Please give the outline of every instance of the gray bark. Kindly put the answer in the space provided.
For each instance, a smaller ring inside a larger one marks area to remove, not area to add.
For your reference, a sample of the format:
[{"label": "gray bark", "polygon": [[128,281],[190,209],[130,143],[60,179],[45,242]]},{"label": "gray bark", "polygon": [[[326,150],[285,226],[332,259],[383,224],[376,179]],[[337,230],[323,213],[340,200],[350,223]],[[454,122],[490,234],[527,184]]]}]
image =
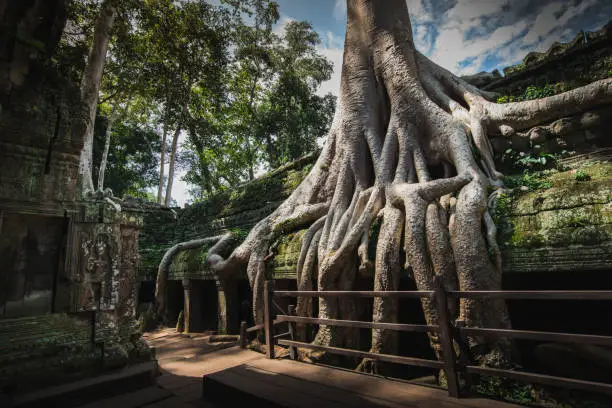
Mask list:
[{"label": "gray bark", "polygon": [[115,0],[105,0],[101,7],[100,13],[96,22],[92,47],[89,56],[81,84],[81,115],[77,129],[77,134],[83,138],[83,148],[81,152],[79,172],[80,185],[82,195],[93,190],[92,166],[93,160],[93,134],[98,101],[101,78],[103,73],[111,32],[117,12]]},{"label": "gray bark", "polygon": [[165,203],[166,207],[170,206],[172,197],[171,195],[174,178],[175,166],[175,162],[178,143],[178,139],[180,135],[181,129],[181,125],[179,124],[176,129],[173,137],[170,154],[170,159],[168,171],[168,179],[166,188]]},{"label": "gray bark", "polygon": [[164,171],[165,163],[166,148],[167,130],[167,123],[163,123],[163,128],[161,152],[160,165],[160,176],[158,188],[157,201],[160,205],[164,203],[163,198]]},{"label": "gray bark", "polygon": [[[158,267],[158,271],[156,279],[156,284],[155,297],[159,314],[164,312],[166,301],[166,290],[168,275],[168,269],[174,258],[179,252],[183,250],[194,249],[219,242],[225,236],[215,236],[201,239],[197,239],[185,242],[178,243],[166,251]],[[213,252],[214,248],[213,246],[209,252]]]},{"label": "gray bark", "polygon": [[105,144],[101,159],[98,177],[98,191],[104,191],[104,183],[105,173],[107,165],[108,153],[109,152],[112,130],[114,123],[117,118],[116,108],[117,107],[113,106],[111,113],[109,117],[105,134]]}]

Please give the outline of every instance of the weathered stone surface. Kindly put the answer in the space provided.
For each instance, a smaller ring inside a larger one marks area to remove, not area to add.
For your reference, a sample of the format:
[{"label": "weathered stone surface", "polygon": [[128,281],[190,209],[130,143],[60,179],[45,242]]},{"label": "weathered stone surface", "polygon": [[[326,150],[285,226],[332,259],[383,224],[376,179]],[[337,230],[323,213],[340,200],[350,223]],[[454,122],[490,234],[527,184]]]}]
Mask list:
[{"label": "weathered stone surface", "polygon": [[71,247],[75,249],[71,253],[69,263],[72,285],[71,310],[98,310],[103,326],[121,341],[129,339],[136,331],[135,327],[136,323],[135,319],[137,288],[137,273],[139,260],[138,245],[139,229],[142,224],[142,218],[134,213],[118,212],[115,207],[104,201],[98,202],[80,202],[80,214],[73,222]]},{"label": "weathered stone surface", "polygon": [[[57,1],[14,2],[7,7],[21,17],[0,22],[0,31],[9,36],[0,46],[0,201],[0,230],[5,219],[10,232],[3,232],[0,241],[0,260],[6,263],[0,273],[0,316],[22,316],[18,319],[0,320],[0,366],[5,369],[2,359],[13,356],[9,371],[0,371],[1,378],[28,385],[37,378],[39,388],[58,380],[91,374],[98,370],[127,365],[135,354],[148,360],[146,344],[139,342],[135,318],[138,262],[138,232],[143,222],[138,214],[121,212],[121,206],[107,201],[77,201],[77,179],[80,153],[83,145],[82,132],[72,132],[75,121],[79,119],[80,93],[78,84],[57,66],[51,57],[63,30],[67,15]],[[89,322],[84,323],[65,313],[96,310],[96,340],[105,344],[105,357],[91,347]],[[8,315],[4,312],[11,297],[23,301],[30,297],[40,298],[36,308],[22,308]],[[14,353],[10,346],[18,344],[29,353]],[[7,300],[6,287],[11,289]],[[24,256],[32,259],[23,263]]]},{"label": "weathered stone surface", "polygon": [[478,87],[482,87],[502,78],[502,77],[498,70],[494,70],[494,71],[490,73],[485,71],[472,75],[468,75],[460,77],[472,85]]},{"label": "weathered stone surface", "polygon": [[296,269],[301,249],[302,241],[306,230],[299,230],[301,231],[284,236],[277,248],[276,255],[273,260],[269,263],[268,268],[276,279],[296,279]]},{"label": "weathered stone surface", "polygon": [[[244,237],[253,225],[275,210],[291,193],[308,173],[316,158],[316,154],[312,154],[280,168],[262,177],[231,190],[222,192],[204,201],[188,206],[183,209],[169,209],[152,206],[141,206],[130,204],[128,208],[124,208],[124,212],[141,214],[144,218],[144,223],[140,237],[140,252],[142,261],[139,267],[138,279],[142,281],[154,280],[160,260],[167,249],[179,242],[216,235],[231,231],[239,237]],[[194,279],[212,280],[214,276],[203,263],[208,248],[181,251],[174,259],[169,269],[169,280]]]},{"label": "weathered stone surface", "polygon": [[[556,271],[609,269],[612,265],[612,163],[603,163],[584,166],[578,170],[568,171],[551,175],[548,180],[552,186],[543,190],[530,192],[509,198],[511,202],[506,202],[507,212],[500,221],[502,225],[502,244],[504,248],[505,271]],[[591,178],[587,181],[577,181],[585,175]]]}]

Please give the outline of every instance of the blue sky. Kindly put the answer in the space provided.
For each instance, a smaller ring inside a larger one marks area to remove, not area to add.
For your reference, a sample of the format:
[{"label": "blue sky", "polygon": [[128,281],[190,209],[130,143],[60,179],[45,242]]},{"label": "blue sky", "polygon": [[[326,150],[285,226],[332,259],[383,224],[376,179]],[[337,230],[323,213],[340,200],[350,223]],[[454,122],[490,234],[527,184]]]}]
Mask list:
[{"label": "blue sky", "polygon": [[[436,62],[455,73],[463,75],[496,69],[502,71],[503,67],[518,63],[529,51],[546,51],[555,41],[568,42],[581,30],[593,31],[603,27],[612,17],[612,1],[608,0],[407,0],[412,22],[415,41],[417,48]],[[310,21],[319,33],[323,42],[320,51],[334,62],[334,78],[323,86],[319,93],[338,92],[346,18],[346,0],[276,0],[280,5],[281,19],[278,30],[282,29],[283,23],[292,19]]]}]

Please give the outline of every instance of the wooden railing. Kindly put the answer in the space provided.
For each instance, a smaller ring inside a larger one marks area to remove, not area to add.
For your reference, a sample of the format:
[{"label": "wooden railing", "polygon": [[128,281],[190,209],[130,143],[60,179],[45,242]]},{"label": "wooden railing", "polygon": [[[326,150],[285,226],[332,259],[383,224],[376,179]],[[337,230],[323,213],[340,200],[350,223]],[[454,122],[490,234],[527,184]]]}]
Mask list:
[{"label": "wooden railing", "polygon": [[[601,393],[612,394],[612,384],[574,379],[521,371],[497,369],[476,365],[471,357],[467,340],[467,336],[497,336],[515,339],[606,346],[612,346],[612,337],[607,336],[505,329],[466,327],[463,321],[451,321],[448,312],[448,298],[492,299],[611,301],[612,291],[446,291],[440,278],[435,279],[435,291],[275,291],[272,280],[266,282],[264,293],[264,323],[247,329],[246,322],[242,322],[240,341],[241,347],[246,347],[248,333],[264,329],[267,347],[267,358],[275,358],[274,344],[289,347],[291,359],[297,359],[297,348],[325,351],[335,354],[386,362],[444,370],[447,378],[449,396],[458,398],[461,393],[458,375],[463,374],[468,385],[472,383],[472,377],[482,375],[505,378],[530,383]],[[275,297],[356,297],[433,298],[440,318],[437,325],[386,323],[301,317],[295,316],[294,307],[290,307],[288,313],[274,315]],[[357,350],[325,346],[295,341],[295,323],[324,325],[357,328],[380,329],[410,332],[434,332],[438,334],[442,353],[443,361],[368,352]],[[274,336],[274,326],[285,322],[289,324],[288,332]],[[458,343],[461,352],[457,356],[453,343]],[[288,335],[290,339],[280,339]]]},{"label": "wooden railing", "polygon": [[97,314],[96,310],[87,311],[70,312],[66,314],[73,316],[79,319],[88,323],[89,337],[89,342],[94,349],[97,344],[97,337],[96,328]]}]

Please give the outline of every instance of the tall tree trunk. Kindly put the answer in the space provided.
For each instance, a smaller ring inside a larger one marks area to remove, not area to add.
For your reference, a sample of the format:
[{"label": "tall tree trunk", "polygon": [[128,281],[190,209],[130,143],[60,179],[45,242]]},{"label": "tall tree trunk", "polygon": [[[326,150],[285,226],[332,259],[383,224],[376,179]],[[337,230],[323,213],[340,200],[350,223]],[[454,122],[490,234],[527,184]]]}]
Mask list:
[{"label": "tall tree trunk", "polygon": [[117,118],[116,106],[113,106],[111,113],[108,120],[105,135],[105,144],[101,159],[98,177],[98,190],[103,191],[104,187],[104,183],[105,173],[107,165],[108,154],[111,140],[112,130],[114,123]]},{"label": "tall tree trunk", "polygon": [[172,199],[171,195],[173,183],[175,168],[175,160],[177,149],[178,143],[178,139],[180,135],[181,129],[181,124],[179,123],[174,134],[171,147],[170,155],[170,159],[168,173],[168,180],[166,189],[165,204],[166,207],[170,206],[171,200]]},{"label": "tall tree trunk", "polygon": [[162,144],[161,148],[160,171],[160,175],[158,188],[157,201],[160,205],[164,203],[163,198],[164,171],[165,163],[166,146],[167,132],[168,127],[165,121],[163,125]]},{"label": "tall tree trunk", "polygon": [[113,25],[117,14],[116,0],[104,0],[95,26],[93,42],[81,84],[81,109],[77,134],[83,138],[83,148],[81,152],[79,174],[81,193],[93,190],[92,166],[93,158],[93,134],[101,80],[105,64],[106,55]]},{"label": "tall tree trunk", "polygon": [[[280,235],[307,227],[297,269],[300,289],[314,286],[309,274],[316,271],[318,290],[351,290],[357,274],[357,259],[365,267],[371,263],[367,251],[373,221],[382,214],[383,222],[376,246],[375,288],[393,291],[397,286],[399,253],[402,245],[406,253],[406,267],[410,266],[419,290],[433,290],[435,275],[441,276],[447,289],[474,290],[499,290],[501,286],[501,258],[496,239],[496,229],[487,207],[488,189],[503,186],[503,176],[495,169],[488,135],[524,130],[559,116],[582,112],[596,105],[612,102],[612,79],[601,80],[566,93],[539,100],[499,105],[486,99],[488,95],[433,63],[415,49],[406,0],[347,0],[348,18],[338,108],[324,148],[309,174],[292,194],[270,215],[255,225],[245,240],[226,259],[215,253],[206,260],[218,276],[236,273],[238,268],[245,268],[253,291],[253,304],[256,323],[263,322],[263,291],[270,246]],[[468,327],[510,328],[505,302],[500,300],[462,299],[457,315],[452,309],[449,314],[465,321]],[[514,357],[512,344],[496,338],[470,338],[472,350],[482,364],[504,366]],[[319,318],[351,319],[355,309],[337,298],[319,298]],[[349,338],[343,328],[321,325],[314,343],[325,345],[349,345]],[[385,297],[376,300],[373,321],[396,322],[398,308],[394,299]],[[372,351],[394,348],[395,338],[382,330],[372,332]],[[422,306],[428,324],[437,324],[438,316],[434,302],[424,297]],[[442,357],[437,335],[431,334],[430,342],[437,355]],[[309,314],[310,306],[300,300],[298,313]]]}]

